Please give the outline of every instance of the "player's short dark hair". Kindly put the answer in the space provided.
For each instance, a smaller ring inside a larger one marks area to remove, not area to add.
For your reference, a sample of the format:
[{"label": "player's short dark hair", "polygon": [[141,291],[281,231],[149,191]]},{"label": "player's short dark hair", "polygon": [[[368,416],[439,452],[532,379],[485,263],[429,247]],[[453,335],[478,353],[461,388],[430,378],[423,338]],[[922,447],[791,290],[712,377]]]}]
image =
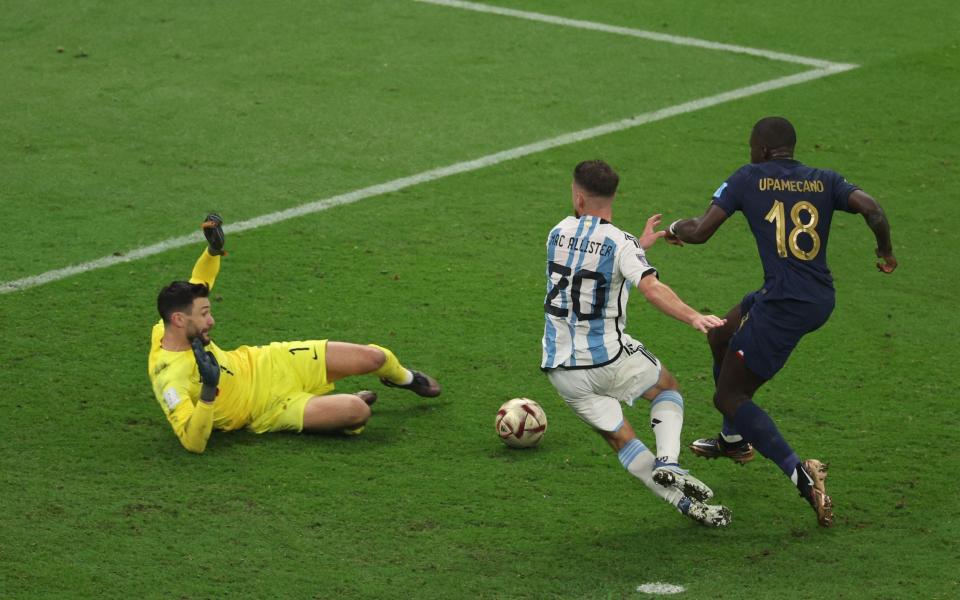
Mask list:
[{"label": "player's short dark hair", "polygon": [[752,133],[752,138],[758,143],[771,148],[780,148],[785,147],[794,148],[796,144],[796,132],[792,124],[786,119],[782,117],[765,117],[757,122],[754,126]]},{"label": "player's short dark hair", "polygon": [[606,197],[612,197],[616,192],[619,181],[619,176],[607,163],[601,160],[590,160],[579,163],[575,168],[573,173],[574,181],[581,187],[591,194]]},{"label": "player's short dark hair", "polygon": [[158,311],[165,324],[169,323],[173,312],[185,312],[189,313],[196,298],[205,298],[209,296],[209,289],[207,285],[202,283],[192,283],[185,281],[175,281],[162,289],[158,295],[157,302]]}]

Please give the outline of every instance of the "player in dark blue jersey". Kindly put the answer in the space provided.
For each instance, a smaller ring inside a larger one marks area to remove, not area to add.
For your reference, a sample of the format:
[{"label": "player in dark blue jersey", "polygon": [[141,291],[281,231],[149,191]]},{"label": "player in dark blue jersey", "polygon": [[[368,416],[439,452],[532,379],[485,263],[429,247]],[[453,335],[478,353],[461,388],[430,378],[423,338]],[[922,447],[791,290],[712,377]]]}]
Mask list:
[{"label": "player in dark blue jersey", "polygon": [[670,227],[665,241],[676,245],[705,243],[726,219],[736,211],[742,211],[755,238],[765,275],[762,288],[747,295],[726,316],[727,325],[710,330],[708,337],[713,356],[716,385],[714,405],[723,415],[723,427],[717,438],[695,440],[690,447],[694,453],[707,458],[728,457],[742,464],[754,458],[753,448],[778,464],[816,511],[820,525],[828,527],[833,523],[832,501],[825,489],[826,465],[815,459],[800,460],[767,414],[752,401],[753,393],[783,367],[788,357],[804,335],[824,325],[833,309],[835,293],[826,257],[831,223],[835,210],[861,214],[876,237],[879,271],[891,274],[896,267],[887,218],[877,201],[833,171],[807,166],[793,159],[796,137],[794,127],[783,117],[766,117],[755,124],[750,137],[751,163],[737,170],[717,190],[708,209],[701,217],[675,221]]}]

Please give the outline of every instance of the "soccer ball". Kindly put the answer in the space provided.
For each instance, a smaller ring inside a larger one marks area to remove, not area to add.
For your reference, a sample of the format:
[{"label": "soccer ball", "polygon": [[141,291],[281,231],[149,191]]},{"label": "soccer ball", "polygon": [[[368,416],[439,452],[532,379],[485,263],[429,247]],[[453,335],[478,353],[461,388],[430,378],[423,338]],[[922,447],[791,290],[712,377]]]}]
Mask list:
[{"label": "soccer ball", "polygon": [[529,448],[538,444],[546,431],[547,425],[547,418],[545,413],[538,403],[526,398],[515,398],[504,403],[498,410],[495,423],[496,431],[503,442],[507,445],[514,448]]}]

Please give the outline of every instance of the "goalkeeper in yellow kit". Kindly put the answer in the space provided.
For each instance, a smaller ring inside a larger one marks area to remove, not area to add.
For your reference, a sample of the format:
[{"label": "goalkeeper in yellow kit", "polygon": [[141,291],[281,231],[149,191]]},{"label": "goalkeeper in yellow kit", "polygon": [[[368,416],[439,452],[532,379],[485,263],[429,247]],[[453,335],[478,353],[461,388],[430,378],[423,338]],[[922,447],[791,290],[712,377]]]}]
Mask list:
[{"label": "goalkeeper in yellow kit", "polygon": [[359,431],[369,419],[376,394],[370,390],[348,394],[333,394],[334,382],[345,377],[370,373],[379,376],[383,385],[408,389],[421,396],[434,397],[442,391],[436,380],[426,374],[404,368],[391,351],[383,347],[322,340],[276,342],[263,346],[243,346],[231,351],[223,351],[208,336],[215,323],[208,297],[219,271],[224,242],[221,217],[211,213],[202,226],[209,245],[194,266],[190,281],[176,281],[160,290],[157,303],[161,319],[153,328],[147,369],[155,395],[181,444],[190,452],[203,453],[213,428],[227,431],[246,428],[256,433],[280,431],[310,432]]}]

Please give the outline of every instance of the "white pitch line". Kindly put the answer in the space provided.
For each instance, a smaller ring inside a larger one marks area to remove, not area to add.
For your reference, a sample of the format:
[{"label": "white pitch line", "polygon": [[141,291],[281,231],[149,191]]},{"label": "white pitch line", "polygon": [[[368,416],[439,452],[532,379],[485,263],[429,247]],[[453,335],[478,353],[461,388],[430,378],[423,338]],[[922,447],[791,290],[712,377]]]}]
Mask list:
[{"label": "white pitch line", "polygon": [[[587,140],[611,133],[617,132],[766,92],[810,81],[853,69],[858,65],[822,62],[825,67],[758,83],[627,118],[487,155],[479,158],[434,169],[257,217],[225,226],[225,232],[234,233],[254,229],[327,210],[334,207],[354,203],[364,199],[394,192],[454,175],[470,172],[554,148]],[[113,255],[24,278],[0,283],[0,295],[23,290],[54,282],[75,275],[141,259],[201,241],[203,237],[199,231],[191,234],[172,238],[148,246],[140,247],[118,255]],[[469,4],[450,0],[416,0],[438,4]]]},{"label": "white pitch line", "polygon": [[[601,125],[484,156],[473,160],[461,162],[294,207],[224,226],[225,233],[234,233],[258,228],[326,210],[338,206],[350,204],[371,197],[390,193],[450,176],[477,170],[529,155],[699,110],[773,90],[810,81],[855,68],[851,65],[837,65],[829,68],[808,71],[744,87]],[[152,245],[138,248],[119,255],[114,255],[16,280],[0,283],[0,294],[23,290],[60,280],[78,274],[144,258],[201,241],[204,237],[198,232],[193,234],[168,239]]]},{"label": "white pitch line", "polygon": [[840,64],[819,59],[755,48],[721,43],[695,38],[665,34],[646,30],[642,30],[556,16],[458,0],[414,0],[418,2],[523,19],[582,29],[597,31],[639,38],[678,45],[756,56],[772,60],[805,65],[817,68],[830,68]]}]

